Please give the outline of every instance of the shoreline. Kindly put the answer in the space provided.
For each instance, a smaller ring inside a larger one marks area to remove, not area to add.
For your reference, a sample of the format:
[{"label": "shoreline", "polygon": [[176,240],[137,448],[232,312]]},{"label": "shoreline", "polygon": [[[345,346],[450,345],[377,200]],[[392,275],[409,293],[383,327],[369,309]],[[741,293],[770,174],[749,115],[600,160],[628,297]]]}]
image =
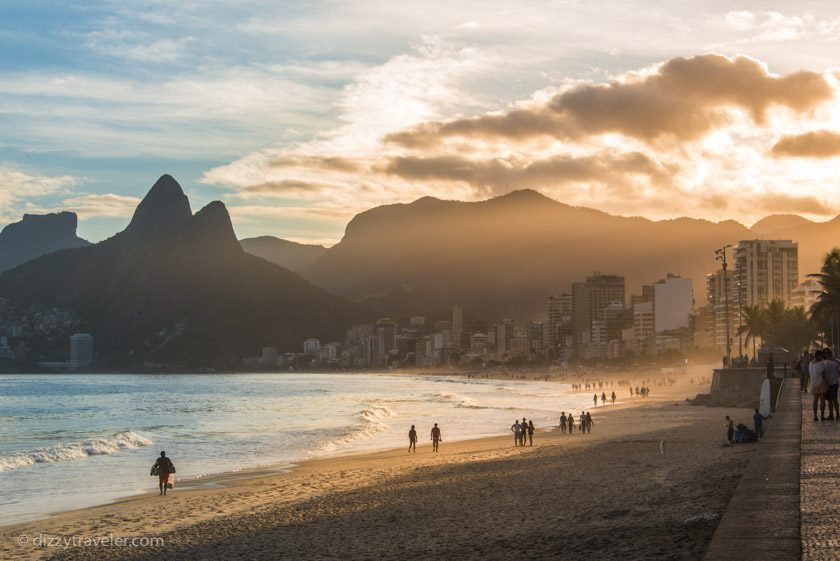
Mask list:
[{"label": "shoreline", "polygon": [[[659,396],[594,410],[595,428],[591,435],[563,435],[554,427],[545,427],[536,433],[534,447],[514,448],[508,435],[442,442],[441,454],[432,454],[430,444],[422,442],[416,455],[410,455],[402,448],[355,452],[307,460],[294,465],[282,464],[206,476],[186,482],[164,500],[152,492],[121,498],[109,503],[51,514],[47,517],[0,526],[2,557],[13,559],[42,558],[52,552],[18,547],[13,543],[15,536],[41,533],[60,536],[113,534],[120,536],[168,535],[167,540],[211,527],[229,532],[233,521],[265,516],[279,509],[289,516],[307,512],[311,503],[317,502],[329,511],[339,498],[364,493],[376,493],[380,485],[419,474],[455,471],[470,474],[484,472],[482,480],[468,483],[467,487],[484,484],[486,478],[494,479],[493,466],[519,461],[530,463],[573,455],[585,463],[591,461],[590,455],[603,455],[605,447],[631,447],[630,456],[641,454],[644,462],[659,461],[659,446],[650,439],[657,433],[668,434],[668,451],[673,446],[670,439],[681,440],[683,435],[712,434],[718,438],[703,437],[699,442],[705,451],[696,461],[725,460],[727,456],[749,456],[749,446],[732,452],[721,449],[720,420],[725,412],[746,415],[748,411],[690,406],[683,401],[685,388]],[[610,465],[597,464],[586,473],[572,472],[576,478],[594,478],[597,482],[612,476]],[[77,549],[71,558],[92,559],[102,550]],[[146,519],[162,509],[166,514],[161,522],[149,523]],[[718,515],[703,522],[713,533]],[[422,481],[417,490],[433,491]],[[185,559],[202,558],[191,550]],[[570,498],[580,494],[579,490],[571,490]],[[711,509],[725,508],[725,502]],[[696,454],[697,450],[689,448],[687,453]],[[694,468],[688,463],[681,470]]]}]

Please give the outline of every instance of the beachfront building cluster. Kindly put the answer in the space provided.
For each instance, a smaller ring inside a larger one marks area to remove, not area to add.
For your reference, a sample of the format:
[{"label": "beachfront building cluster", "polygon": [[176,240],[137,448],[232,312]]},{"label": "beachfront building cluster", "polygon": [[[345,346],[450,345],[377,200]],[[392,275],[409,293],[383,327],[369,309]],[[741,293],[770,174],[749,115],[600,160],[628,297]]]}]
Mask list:
[{"label": "beachfront building cluster", "polygon": [[0,297],[0,366],[22,363],[29,360],[37,361],[67,359],[67,337],[74,332],[80,323],[70,311],[39,304],[19,304]]},{"label": "beachfront building cluster", "polygon": [[712,348],[724,354],[727,349],[727,340],[730,347],[737,350],[739,338],[738,329],[743,323],[743,309],[753,306],[764,307],[774,301],[781,301],[786,307],[801,306],[807,311],[813,305],[819,292],[819,285],[813,280],[799,282],[798,244],[790,240],[740,240],[732,249],[730,266],[725,275],[722,267],[706,276],[706,304],[697,311],[698,322],[695,332],[695,343],[697,347]]}]

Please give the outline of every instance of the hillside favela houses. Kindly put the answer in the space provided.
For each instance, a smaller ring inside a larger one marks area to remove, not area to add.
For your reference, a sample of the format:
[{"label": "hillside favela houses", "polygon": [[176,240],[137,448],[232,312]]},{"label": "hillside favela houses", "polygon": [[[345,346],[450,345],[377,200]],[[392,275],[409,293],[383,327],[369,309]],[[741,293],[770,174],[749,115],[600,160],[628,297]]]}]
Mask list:
[{"label": "hillside favela houses", "polygon": [[787,307],[800,306],[807,310],[815,301],[817,287],[814,281],[799,282],[797,242],[786,240],[742,240],[726,248],[727,268],[709,273],[705,280],[705,298],[695,298],[695,280],[669,272],[628,296],[625,278],[618,274],[597,272],[572,284],[566,291],[547,296],[544,313],[534,318],[484,318],[480,310],[466,310],[456,304],[447,318],[433,320],[419,314],[403,322],[389,317],[349,328],[343,341],[320,341],[314,338],[307,339],[300,350],[284,353],[273,347],[264,348],[260,356],[244,359],[245,367],[274,369],[323,368],[327,369],[468,367],[494,365],[514,365],[539,361],[562,365],[572,362],[641,359],[666,355],[681,356],[693,351],[722,355],[747,353],[743,310],[777,301]]}]

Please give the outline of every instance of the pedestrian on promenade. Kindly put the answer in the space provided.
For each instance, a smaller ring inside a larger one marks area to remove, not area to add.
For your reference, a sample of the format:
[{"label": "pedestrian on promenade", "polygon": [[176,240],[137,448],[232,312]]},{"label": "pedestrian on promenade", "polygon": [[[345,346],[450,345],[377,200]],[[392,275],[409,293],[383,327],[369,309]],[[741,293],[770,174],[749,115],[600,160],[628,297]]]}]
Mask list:
[{"label": "pedestrian on promenade", "polygon": [[439,452],[439,443],[442,439],[441,431],[437,423],[434,423],[434,427],[431,430],[431,439],[433,443],[433,452]]},{"label": "pedestrian on promenade", "polygon": [[[825,414],[826,396],[828,389],[828,385],[825,376],[825,365],[823,360],[824,356],[822,350],[815,350],[813,359],[809,365],[810,387],[813,398],[813,407],[814,421],[825,420]],[[820,416],[817,415],[818,403],[819,404]]]},{"label": "pedestrian on promenade", "polygon": [[809,385],[809,371],[808,367],[811,357],[807,349],[804,349],[795,366],[796,371],[799,373],[800,381],[800,389],[802,393],[807,393]]},{"label": "pedestrian on promenade", "polygon": [[828,388],[826,396],[826,401],[829,412],[827,419],[832,420],[840,421],[840,404],[838,404],[838,387],[840,384],[840,365],[829,348],[823,349],[825,374],[826,381]]}]

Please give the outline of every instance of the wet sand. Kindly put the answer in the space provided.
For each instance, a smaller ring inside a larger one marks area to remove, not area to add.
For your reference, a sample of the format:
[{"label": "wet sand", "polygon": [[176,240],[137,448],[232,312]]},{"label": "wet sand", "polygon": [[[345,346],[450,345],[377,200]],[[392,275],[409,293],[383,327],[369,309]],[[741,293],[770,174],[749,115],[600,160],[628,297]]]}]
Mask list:
[{"label": "wet sand", "polygon": [[[684,382],[626,404],[592,409],[595,425],[592,433],[565,435],[556,429],[538,431],[533,447],[514,448],[512,436],[448,443],[445,438],[438,455],[423,440],[416,455],[401,449],[305,462],[289,473],[261,470],[208,478],[186,490],[179,486],[170,496],[144,495],[0,529],[0,559],[179,559],[188,560],[247,559],[700,559],[755,447],[723,447],[722,415],[733,414],[737,420],[748,420],[750,411],[688,406],[681,400],[699,389]],[[35,547],[31,541],[42,535],[76,541],[100,537],[156,536],[164,539],[164,545],[141,547],[71,546]]]}]

